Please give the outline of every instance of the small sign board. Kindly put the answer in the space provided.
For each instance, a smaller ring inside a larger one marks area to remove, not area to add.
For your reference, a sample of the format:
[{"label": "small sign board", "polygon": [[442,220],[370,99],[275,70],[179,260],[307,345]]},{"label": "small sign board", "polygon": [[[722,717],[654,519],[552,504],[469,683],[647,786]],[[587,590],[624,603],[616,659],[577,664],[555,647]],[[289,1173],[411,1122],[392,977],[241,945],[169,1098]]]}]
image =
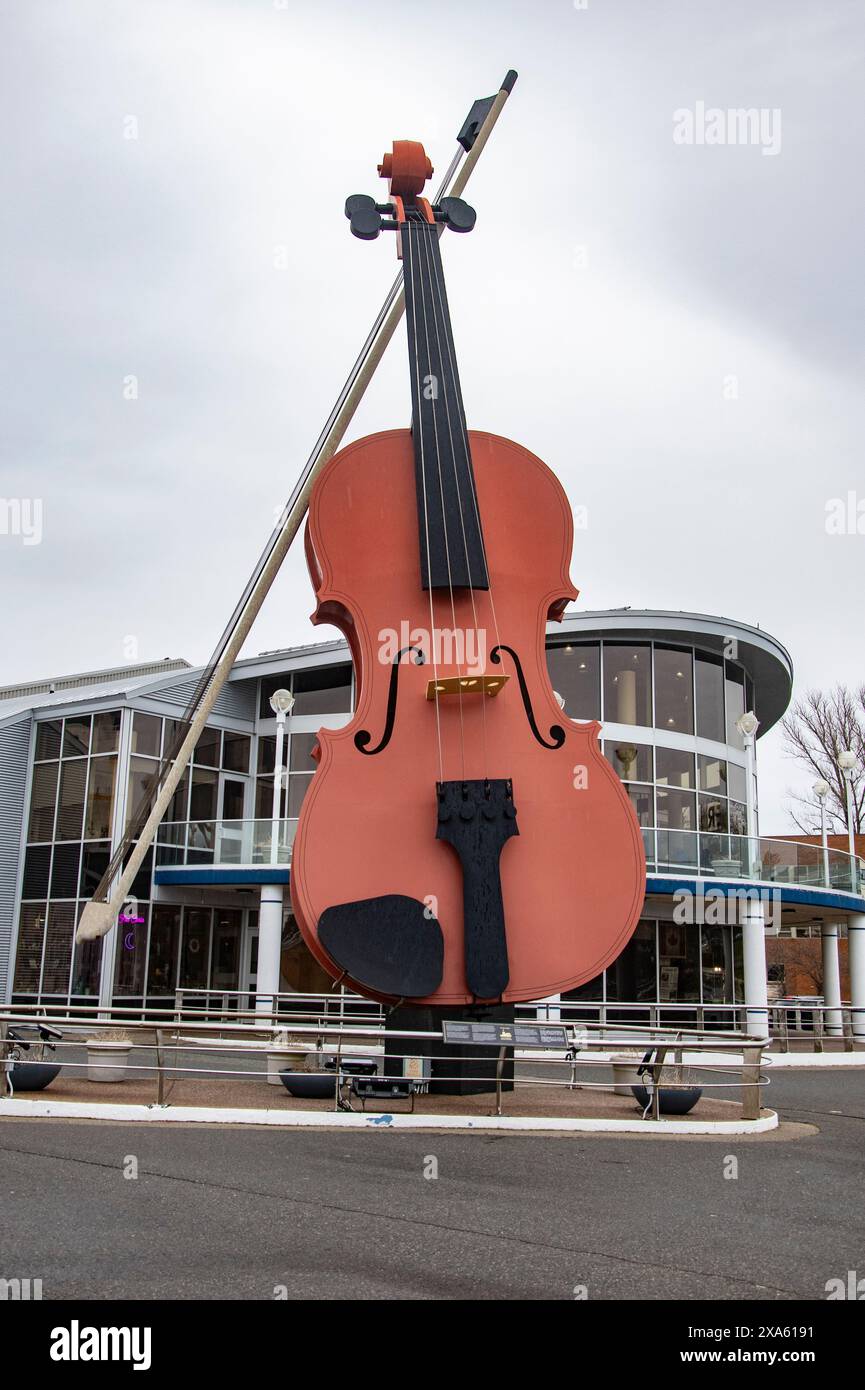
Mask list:
[{"label": "small sign board", "polygon": [[565,1025],[466,1021],[442,1020],[443,1040],[446,1044],[512,1046],[523,1049],[556,1049],[565,1050],[570,1046]]}]

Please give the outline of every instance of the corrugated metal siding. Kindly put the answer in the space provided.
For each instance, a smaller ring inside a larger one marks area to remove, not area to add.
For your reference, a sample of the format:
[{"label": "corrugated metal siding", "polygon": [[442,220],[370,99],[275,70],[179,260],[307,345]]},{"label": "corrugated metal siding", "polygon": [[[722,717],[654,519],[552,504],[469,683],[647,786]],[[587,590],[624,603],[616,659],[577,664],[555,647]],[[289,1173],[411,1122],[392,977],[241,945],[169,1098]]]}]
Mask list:
[{"label": "corrugated metal siding", "polygon": [[0,728],[0,996],[4,1001],[14,924],[14,910],[25,807],[24,805],[31,726],[30,716]]},{"label": "corrugated metal siding", "polygon": [[[220,692],[214,707],[214,715],[250,721],[255,719],[256,711],[256,680],[247,681],[228,681]],[[148,687],[145,698],[177,706],[182,710],[188,705],[196,687],[195,679],[160,688]]]}]

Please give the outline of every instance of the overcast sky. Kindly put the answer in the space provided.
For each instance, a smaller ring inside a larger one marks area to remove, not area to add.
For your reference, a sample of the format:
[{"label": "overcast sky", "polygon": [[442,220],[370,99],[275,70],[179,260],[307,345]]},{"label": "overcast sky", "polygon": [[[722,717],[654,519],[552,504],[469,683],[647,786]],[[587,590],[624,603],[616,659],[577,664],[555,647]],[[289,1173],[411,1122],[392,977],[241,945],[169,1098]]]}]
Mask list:
[{"label": "overcast sky", "polygon": [[[0,534],[1,683],[166,656],[207,659],[395,273],[394,240],[353,241],[341,208],[348,192],[384,193],[375,166],[394,138],[422,139],[441,174],[472,99],[492,93],[510,66],[521,78],[466,195],[478,210],[477,230],[444,248],[469,424],[516,438],[550,463],[590,523],[576,538],[572,572],[584,608],[626,605],[700,611],[760,624],[794,656],[798,690],[864,679],[862,580],[865,536],[826,534],[826,507],[833,497],[863,501],[863,6],[855,0],[559,0],[350,0],[2,0],[2,88],[3,499],[22,499],[31,535]],[[246,654],[334,634],[309,627],[312,593],[297,545],[253,630]],[[404,338],[397,336],[349,436],[407,424],[409,400]],[[699,107],[765,111],[758,143],[676,143],[674,113]],[[808,781],[784,758],[777,731],[760,744],[763,833],[790,829],[784,789]]]}]

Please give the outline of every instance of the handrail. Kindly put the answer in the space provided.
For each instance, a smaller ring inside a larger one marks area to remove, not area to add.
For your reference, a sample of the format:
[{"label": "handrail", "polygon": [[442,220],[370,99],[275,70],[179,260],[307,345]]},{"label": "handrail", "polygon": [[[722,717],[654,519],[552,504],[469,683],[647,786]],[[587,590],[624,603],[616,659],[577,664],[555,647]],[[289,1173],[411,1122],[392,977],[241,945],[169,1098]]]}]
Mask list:
[{"label": "handrail", "polygon": [[[653,826],[642,828],[648,871],[657,876],[682,876],[737,881],[781,887],[788,885],[823,888],[835,892],[862,893],[865,888],[865,860],[846,851],[798,841],[738,835],[731,832],[695,830]],[[275,850],[271,845],[273,822],[270,818],[163,821],[156,834],[156,867],[187,866],[204,863],[239,867],[269,864],[290,865],[297,818],[280,819]]]},{"label": "handrail", "polygon": [[[222,1024],[185,1021],[170,1028],[132,1019],[126,1025],[128,1051],[139,1060],[124,1065],[129,1072],[156,1080],[157,1103],[164,1104],[166,1080],[231,1078],[244,1083],[263,1079],[269,1072],[244,1067],[201,1066],[201,1059],[226,1056],[238,1061],[238,1037],[226,1038]],[[743,1116],[752,1119],[760,1118],[760,1090],[767,1082],[761,1071],[764,1040],[745,1033],[727,1037],[687,1037],[680,1029],[666,1030],[666,1037],[652,1037],[653,1119],[659,1119],[658,1087],[685,1084],[674,1071],[671,1080],[663,1077],[670,1053],[675,1067],[681,1067],[685,1050],[688,1070],[699,1074],[703,1090],[740,1090]],[[402,1043],[400,1050],[387,1050],[385,1076],[407,1075],[403,1062],[432,1054],[419,1051],[418,1044],[443,1042],[443,1031],[389,1028],[383,1018],[373,1028],[342,1022],[293,1025],[297,1054],[313,1055],[320,1070],[323,1053],[335,1053],[338,1073],[345,1042],[374,1044],[383,1049],[385,1041]],[[609,1080],[576,1079],[576,1068],[609,1068],[609,1055],[592,1056],[592,1051],[609,1054],[606,1038],[572,1032],[566,1057],[547,1051],[532,1052],[531,1061],[513,1065],[513,1085],[609,1091]],[[32,1024],[34,1016],[18,1006],[0,1006],[0,1072],[4,1071],[14,1042],[7,1037],[9,1026]],[[245,1041],[243,1056],[274,1051],[274,1039],[261,1038],[262,1027],[257,1019],[252,1024],[234,1023],[231,1032]],[[88,1041],[99,1041],[100,1032],[117,1032],[106,1020],[90,1020]],[[88,1076],[103,1069],[113,1073],[118,1065],[116,1057],[101,1063],[87,1058]],[[448,1076],[437,1070],[435,1079],[489,1082],[489,1074]],[[82,1048],[81,1040],[64,1038],[53,1044],[56,1051]],[[502,1113],[501,1076],[496,1084],[496,1113]],[[58,1062],[61,1069],[83,1066],[80,1059]],[[179,1054],[193,1054],[189,1065],[178,1065]],[[722,1081],[707,1081],[703,1075],[720,1074]],[[705,1062],[692,1058],[701,1053],[711,1054]],[[171,1050],[174,1060],[169,1064],[165,1059],[166,1048]],[[719,1060],[717,1054],[729,1054],[729,1060]],[[338,1077],[334,1102],[339,1103]],[[737,1073],[739,1080],[726,1078]]]}]

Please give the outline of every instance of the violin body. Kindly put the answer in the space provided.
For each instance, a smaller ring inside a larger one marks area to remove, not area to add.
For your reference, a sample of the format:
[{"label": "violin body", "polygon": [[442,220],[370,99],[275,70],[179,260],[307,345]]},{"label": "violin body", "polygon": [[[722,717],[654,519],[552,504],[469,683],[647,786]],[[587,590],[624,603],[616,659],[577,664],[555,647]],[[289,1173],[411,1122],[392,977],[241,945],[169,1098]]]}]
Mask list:
[{"label": "violin body", "polygon": [[[568,574],[574,528],[566,495],[550,468],[520,445],[488,433],[468,432],[489,586],[424,590],[418,548],[418,519],[412,431],[395,430],[366,437],[342,450],[325,466],[312,492],[305,544],[317,605],[312,621],[337,625],[350,643],[356,682],[355,716],[345,728],[320,731],[317,769],[302,806],[293,851],[290,891],[296,920],[310,950],[334,977],[372,997],[443,1005],[530,1000],[569,990],[594,977],[617,957],[631,936],[642,908],[646,867],[641,834],[628,794],[598,746],[599,722],[578,723],[565,717],[552,691],[545,658],[545,627],[576,595]],[[412,995],[412,976],[354,970],[352,950],[334,957],[323,923],[359,903],[351,928],[376,935],[382,920],[401,938],[400,904],[417,904],[417,923],[404,918],[408,957],[415,927],[421,952],[426,949],[425,927],[439,926],[440,978]],[[508,803],[502,838],[488,856],[498,863],[500,894],[491,877],[472,885],[471,848],[454,851],[453,825],[460,831],[459,788],[478,788],[479,807],[491,785]],[[506,962],[497,975],[467,964],[468,911],[479,920],[481,955],[485,929],[506,937]],[[481,674],[504,679],[493,692],[458,684]],[[458,798],[449,830],[443,784]],[[458,690],[429,699],[431,681],[443,689],[449,679]]]}]

